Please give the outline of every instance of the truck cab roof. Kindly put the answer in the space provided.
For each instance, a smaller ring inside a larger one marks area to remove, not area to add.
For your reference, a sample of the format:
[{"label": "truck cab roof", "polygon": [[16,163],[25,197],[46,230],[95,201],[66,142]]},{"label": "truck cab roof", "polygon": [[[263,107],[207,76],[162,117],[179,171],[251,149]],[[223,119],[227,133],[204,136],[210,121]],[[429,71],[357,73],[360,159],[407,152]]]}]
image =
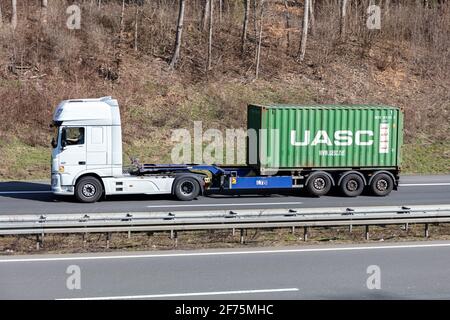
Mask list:
[{"label": "truck cab roof", "polygon": [[56,123],[62,123],[72,125],[120,125],[120,114],[118,101],[109,96],[96,99],[74,99],[62,101],[57,107],[52,120]]}]

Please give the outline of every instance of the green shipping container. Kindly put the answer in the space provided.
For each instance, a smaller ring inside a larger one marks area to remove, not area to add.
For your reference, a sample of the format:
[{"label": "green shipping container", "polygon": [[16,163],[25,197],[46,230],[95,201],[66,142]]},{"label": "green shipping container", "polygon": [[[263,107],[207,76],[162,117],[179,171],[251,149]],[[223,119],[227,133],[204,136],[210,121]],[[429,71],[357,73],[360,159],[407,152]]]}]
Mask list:
[{"label": "green shipping container", "polygon": [[282,105],[269,105],[265,106],[248,105],[248,125],[249,133],[247,157],[248,164],[258,167],[261,171],[302,169],[311,168],[393,168],[397,169],[400,165],[403,133],[403,113],[399,108],[388,106],[364,105],[316,105],[312,106]]}]

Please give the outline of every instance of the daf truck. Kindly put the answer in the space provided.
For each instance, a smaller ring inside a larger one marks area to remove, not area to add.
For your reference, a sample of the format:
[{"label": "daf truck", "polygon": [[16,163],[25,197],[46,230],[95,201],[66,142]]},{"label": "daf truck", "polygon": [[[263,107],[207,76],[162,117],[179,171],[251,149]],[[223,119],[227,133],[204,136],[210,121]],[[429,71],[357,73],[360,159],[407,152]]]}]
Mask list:
[{"label": "daf truck", "polygon": [[121,116],[118,101],[109,96],[97,99],[80,99],[63,101],[56,108],[53,118],[54,137],[52,141],[51,179],[52,191],[55,195],[75,196],[79,202],[93,203],[109,195],[143,194],[148,195],[174,195],[178,200],[189,201],[201,195],[251,192],[255,193],[305,189],[314,196],[326,195],[332,188],[337,188],[342,195],[352,197],[360,195],[364,190],[375,196],[385,196],[397,188],[399,179],[403,125],[403,113],[401,109],[389,106],[361,105],[249,105],[247,112],[247,129],[255,132],[254,139],[247,138],[247,164],[234,166],[199,164],[141,164],[137,162],[125,169],[123,165]]}]

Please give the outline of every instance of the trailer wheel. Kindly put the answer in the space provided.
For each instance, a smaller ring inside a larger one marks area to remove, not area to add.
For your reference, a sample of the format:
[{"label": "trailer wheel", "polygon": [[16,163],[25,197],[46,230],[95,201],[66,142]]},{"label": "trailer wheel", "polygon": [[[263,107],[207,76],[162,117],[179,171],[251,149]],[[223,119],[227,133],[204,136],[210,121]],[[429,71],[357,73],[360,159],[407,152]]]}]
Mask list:
[{"label": "trailer wheel", "polygon": [[190,201],[197,197],[200,193],[200,186],[197,180],[191,177],[182,177],[176,181],[176,183],[174,187],[174,193],[177,198],[182,201]]},{"label": "trailer wheel", "polygon": [[93,203],[99,200],[103,193],[103,189],[102,185],[98,179],[94,177],[82,177],[77,183],[75,189],[75,196],[78,201],[86,203]]},{"label": "trailer wheel", "polygon": [[360,195],[364,189],[364,181],[361,177],[360,175],[354,173],[350,173],[343,178],[339,186],[340,190],[342,194],[348,197],[355,197]]},{"label": "trailer wheel", "polygon": [[306,188],[309,194],[310,194],[314,196],[320,196],[325,195],[330,191],[332,184],[332,182],[330,178],[327,174],[320,172],[313,174],[309,179]]},{"label": "trailer wheel", "polygon": [[393,190],[394,184],[392,177],[387,174],[383,173],[380,173],[375,176],[372,180],[371,184],[370,185],[370,190],[371,194],[378,196],[387,196]]}]

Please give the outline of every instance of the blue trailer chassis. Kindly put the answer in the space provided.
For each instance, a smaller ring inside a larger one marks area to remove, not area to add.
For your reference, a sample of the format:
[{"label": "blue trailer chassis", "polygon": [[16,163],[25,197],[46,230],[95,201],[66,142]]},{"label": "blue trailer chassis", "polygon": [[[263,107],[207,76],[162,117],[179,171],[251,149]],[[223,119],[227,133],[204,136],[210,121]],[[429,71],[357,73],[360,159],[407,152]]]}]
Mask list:
[{"label": "blue trailer chassis", "polygon": [[213,182],[210,189],[212,191],[216,190],[219,191],[234,190],[289,189],[293,189],[293,180],[290,175],[278,176],[259,176],[254,174],[254,169],[250,167],[244,166],[224,167],[213,165],[184,164],[180,165],[164,164],[144,164],[139,166],[138,174],[145,175],[145,174],[168,173],[193,173],[210,172]]}]

